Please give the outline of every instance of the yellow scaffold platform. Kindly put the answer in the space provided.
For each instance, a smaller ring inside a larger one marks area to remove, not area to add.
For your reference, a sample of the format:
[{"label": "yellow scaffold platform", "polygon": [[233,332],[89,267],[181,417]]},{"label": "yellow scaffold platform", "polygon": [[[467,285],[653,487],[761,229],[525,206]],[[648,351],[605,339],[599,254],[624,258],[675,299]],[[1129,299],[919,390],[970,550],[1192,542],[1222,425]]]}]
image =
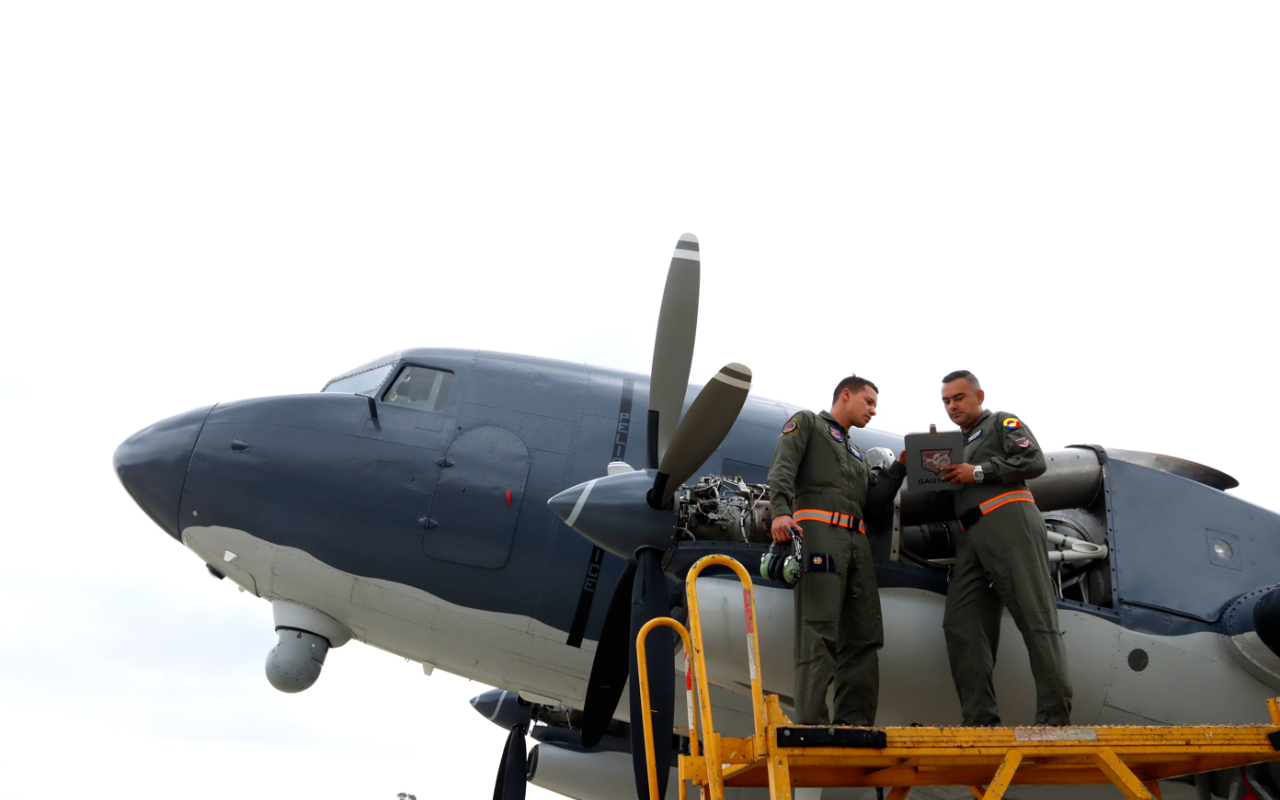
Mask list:
[{"label": "yellow scaffold platform", "polygon": [[[638,633],[637,648],[642,706],[650,711],[643,716],[651,800],[658,800],[649,688],[644,643],[649,632],[658,625],[673,628],[682,639],[690,676],[687,683],[690,754],[679,756],[679,797],[685,800],[690,782],[703,800],[722,800],[726,787],[768,787],[773,800],[791,800],[793,787],[889,787],[888,800],[903,800],[913,787],[939,785],[967,786],[978,800],[999,800],[1013,784],[1113,784],[1130,800],[1160,798],[1158,780],[1280,759],[1280,699],[1269,699],[1271,725],[982,728],[891,727],[882,729],[793,725],[782,711],[776,695],[762,695],[753,584],[744,567],[728,556],[710,555],[697,562],[686,577],[689,630],[669,616],[649,621]],[[696,576],[714,564],[732,569],[742,581],[755,733],[745,738],[723,738],[714,731],[696,587]]]}]

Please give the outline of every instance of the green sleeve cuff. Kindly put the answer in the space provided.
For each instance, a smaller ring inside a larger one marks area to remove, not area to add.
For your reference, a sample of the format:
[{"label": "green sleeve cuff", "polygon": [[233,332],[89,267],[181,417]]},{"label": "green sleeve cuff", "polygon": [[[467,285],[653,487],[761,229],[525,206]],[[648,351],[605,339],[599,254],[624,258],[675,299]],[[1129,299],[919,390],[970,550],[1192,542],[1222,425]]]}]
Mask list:
[{"label": "green sleeve cuff", "polygon": [[906,474],[906,468],[904,464],[895,460],[888,468],[885,472],[895,480],[905,479]]},{"label": "green sleeve cuff", "polygon": [[998,482],[999,474],[995,460],[990,460],[982,465],[984,476],[983,483],[994,482]]}]

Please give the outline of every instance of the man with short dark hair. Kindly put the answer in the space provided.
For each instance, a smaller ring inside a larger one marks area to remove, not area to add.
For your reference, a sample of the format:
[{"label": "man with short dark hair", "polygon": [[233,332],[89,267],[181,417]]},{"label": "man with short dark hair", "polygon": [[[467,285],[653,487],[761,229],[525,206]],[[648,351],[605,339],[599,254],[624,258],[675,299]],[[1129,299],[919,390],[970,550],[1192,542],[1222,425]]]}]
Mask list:
[{"label": "man with short dark hair", "polygon": [[975,375],[963,369],[943,378],[942,399],[948,415],[965,433],[964,462],[945,467],[940,476],[963,486],[955,495],[956,512],[961,524],[952,574],[949,581],[943,625],[953,679],[958,693],[965,725],[995,726],[1000,724],[992,678],[999,638],[1002,610],[1007,607],[1026,643],[1036,687],[1036,724],[1068,725],[1072,695],[1047,558],[1047,529],[1025,481],[1045,473],[1046,461],[1033,434],[1015,414],[984,410],[985,395]]},{"label": "man with short dark hair", "polygon": [[864,510],[889,509],[906,473],[902,457],[877,477],[871,474],[864,452],[848,438],[850,428],[864,428],[875,414],[879,389],[865,377],[849,376],[836,385],[830,412],[797,411],[781,430],[769,474],[773,539],[788,542],[790,529],[803,533],[806,572],[795,588],[795,721],[801,724],[829,724],[832,720],[825,703],[828,687],[835,682],[834,724],[874,726],[879,690],[878,651],[883,646],[883,627],[873,559],[863,523]]}]

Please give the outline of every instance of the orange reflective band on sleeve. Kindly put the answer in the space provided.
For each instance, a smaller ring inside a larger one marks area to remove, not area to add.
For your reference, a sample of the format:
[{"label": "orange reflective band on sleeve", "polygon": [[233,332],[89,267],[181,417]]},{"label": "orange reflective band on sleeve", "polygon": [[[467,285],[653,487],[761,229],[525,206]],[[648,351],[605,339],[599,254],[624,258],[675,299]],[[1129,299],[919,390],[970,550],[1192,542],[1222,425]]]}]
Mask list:
[{"label": "orange reflective band on sleeve", "polygon": [[791,516],[796,522],[809,521],[814,521],[850,529],[856,528],[861,534],[866,535],[866,530],[862,520],[845,514],[814,509],[799,509]]},{"label": "orange reflective band on sleeve", "polygon": [[960,515],[959,520],[962,531],[973,525],[983,516],[1004,505],[1015,502],[1035,502],[1032,493],[1027,490],[1014,490],[994,497],[972,508]]}]

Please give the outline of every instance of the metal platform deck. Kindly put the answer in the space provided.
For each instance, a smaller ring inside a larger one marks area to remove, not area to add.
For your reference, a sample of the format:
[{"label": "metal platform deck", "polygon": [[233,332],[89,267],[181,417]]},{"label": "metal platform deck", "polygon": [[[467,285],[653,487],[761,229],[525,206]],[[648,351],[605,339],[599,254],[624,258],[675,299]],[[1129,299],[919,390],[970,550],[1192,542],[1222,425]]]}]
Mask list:
[{"label": "metal platform deck", "polygon": [[[690,569],[687,580],[690,631],[671,618],[653,619],[640,631],[637,642],[642,704],[650,708],[644,640],[655,626],[671,627],[682,637],[693,678],[689,683],[690,754],[679,757],[680,797],[684,800],[690,783],[704,799],[721,800],[725,787],[768,787],[773,800],[791,800],[794,787],[889,787],[888,800],[903,800],[914,786],[966,785],[978,800],[998,800],[1014,784],[1113,784],[1130,800],[1160,798],[1158,780],[1280,759],[1280,700],[1269,699],[1271,725],[984,728],[958,727],[857,728],[794,726],[782,711],[776,695],[762,695],[752,581],[740,564],[727,556],[707,556]],[[695,579],[704,568],[718,564],[732,569],[743,583],[755,731],[749,738],[723,738],[714,732],[703,648]],[[658,800],[650,714],[644,715],[651,800]]]}]

